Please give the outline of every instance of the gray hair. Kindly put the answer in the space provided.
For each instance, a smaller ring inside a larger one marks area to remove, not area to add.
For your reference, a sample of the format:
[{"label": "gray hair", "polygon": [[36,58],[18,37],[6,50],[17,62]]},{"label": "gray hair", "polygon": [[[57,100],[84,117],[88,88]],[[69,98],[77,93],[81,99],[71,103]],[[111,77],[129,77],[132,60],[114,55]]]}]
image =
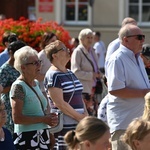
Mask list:
[{"label": "gray hair", "polygon": [[79,34],[78,38],[80,43],[82,43],[82,39],[84,39],[84,37],[90,34],[94,35],[93,34],[93,31],[91,29],[87,28],[83,29],[82,29]]},{"label": "gray hair", "polygon": [[38,52],[29,46],[25,46],[21,48],[14,53],[14,58],[15,60],[14,65],[15,69],[19,71],[21,74],[22,72],[21,66],[27,63],[28,63],[29,58],[33,56],[37,56],[38,54]]}]

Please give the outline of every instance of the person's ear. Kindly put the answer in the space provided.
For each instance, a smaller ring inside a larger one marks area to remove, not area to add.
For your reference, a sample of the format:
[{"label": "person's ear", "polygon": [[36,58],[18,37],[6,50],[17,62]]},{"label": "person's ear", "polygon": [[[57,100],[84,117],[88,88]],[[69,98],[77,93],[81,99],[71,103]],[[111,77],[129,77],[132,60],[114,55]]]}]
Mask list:
[{"label": "person's ear", "polygon": [[138,140],[133,140],[133,144],[135,148],[135,149],[139,149],[140,147],[140,141]]},{"label": "person's ear", "polygon": [[127,37],[123,37],[123,41],[128,42],[128,38]]},{"label": "person's ear", "polygon": [[87,149],[91,147],[91,142],[87,140],[85,141],[84,142],[85,148],[87,148]]},{"label": "person's ear", "polygon": [[54,53],[53,55],[52,53],[52,57],[53,59],[57,57],[58,56]]},{"label": "person's ear", "polygon": [[21,65],[21,70],[23,71],[25,69],[25,65]]}]

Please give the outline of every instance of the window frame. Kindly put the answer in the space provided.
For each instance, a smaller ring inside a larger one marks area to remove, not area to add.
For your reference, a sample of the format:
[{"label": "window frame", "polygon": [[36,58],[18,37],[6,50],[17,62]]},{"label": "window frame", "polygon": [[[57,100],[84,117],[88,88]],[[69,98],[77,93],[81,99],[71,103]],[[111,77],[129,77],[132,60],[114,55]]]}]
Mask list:
[{"label": "window frame", "polygon": [[[74,21],[70,21],[66,20],[65,16],[66,16],[65,12],[66,14],[66,7],[67,3],[66,0],[64,0],[63,7],[64,8],[63,15],[63,22],[67,25],[91,25],[91,18],[92,14],[91,16],[92,10],[93,9],[89,6],[89,2],[87,1],[88,4],[87,5],[88,12],[87,17],[87,21],[83,21],[77,20],[78,12],[78,8],[77,7],[79,3],[79,0],[75,0],[75,6],[76,4],[75,11],[75,20]],[[82,5],[82,2],[81,3]]]},{"label": "window frame", "polygon": [[137,0],[139,1],[131,4],[130,5],[130,0],[128,0],[128,2],[127,7],[128,7],[127,11],[127,15],[130,16],[129,12],[129,8],[130,6],[134,6],[134,5],[138,7],[139,15],[138,13],[137,19],[138,17],[137,23],[138,21],[138,25],[143,26],[150,26],[150,21],[142,21],[143,14],[141,13],[143,13],[142,10],[144,5],[147,6],[147,3],[150,7],[150,2],[146,3],[143,3],[143,0]]}]

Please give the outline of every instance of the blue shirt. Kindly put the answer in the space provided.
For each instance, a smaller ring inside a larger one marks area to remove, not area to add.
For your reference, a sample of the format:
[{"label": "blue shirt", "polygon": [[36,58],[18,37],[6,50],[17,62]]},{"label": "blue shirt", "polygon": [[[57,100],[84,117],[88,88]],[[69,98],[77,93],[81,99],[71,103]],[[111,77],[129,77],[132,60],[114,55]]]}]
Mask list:
[{"label": "blue shirt", "polygon": [[108,46],[106,55],[105,60],[105,68],[107,68],[107,63],[110,58],[114,52],[118,49],[120,45],[120,41],[118,37],[117,39],[113,40]]},{"label": "blue shirt", "polygon": [[7,49],[4,50],[4,51],[0,53],[0,68],[9,58],[9,54]]},{"label": "blue shirt", "polygon": [[5,135],[5,140],[4,141],[0,141],[0,149],[3,150],[15,150],[15,145],[14,147],[13,140],[11,134],[9,130],[5,128],[3,128]]},{"label": "blue shirt", "polygon": [[[144,64],[140,56],[137,57],[138,61],[138,64],[133,52],[122,45],[120,45],[119,49],[115,52],[113,54],[109,60],[107,65],[106,74],[107,79],[108,83],[108,91],[111,91],[125,88],[140,89],[149,89],[150,87],[149,81],[146,73]],[[143,114],[144,108],[144,96],[142,99],[141,97],[137,98],[131,98],[125,99],[109,94],[109,101],[107,107],[107,113],[108,123],[110,127],[110,131],[111,133],[117,130],[121,129],[125,130],[130,122],[135,118],[139,117]]]}]

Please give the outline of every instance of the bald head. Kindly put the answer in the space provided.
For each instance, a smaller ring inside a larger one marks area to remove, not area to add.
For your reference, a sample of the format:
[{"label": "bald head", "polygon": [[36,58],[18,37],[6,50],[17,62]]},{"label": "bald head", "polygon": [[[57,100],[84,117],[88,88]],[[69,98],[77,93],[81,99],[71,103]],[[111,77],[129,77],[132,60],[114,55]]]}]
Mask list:
[{"label": "bald head", "polygon": [[142,33],[141,29],[137,26],[133,24],[127,24],[125,25],[120,29],[119,34],[119,38],[121,42],[123,38],[123,37],[131,35],[135,35],[142,34]]},{"label": "bald head", "polygon": [[142,46],[145,40],[145,35],[143,35],[143,33],[141,29],[137,26],[132,24],[128,24],[124,26],[120,29],[119,34],[120,43],[132,51],[133,51],[134,54],[136,54],[140,52],[141,52]]},{"label": "bald head", "polygon": [[127,24],[132,24],[137,25],[137,24],[136,20],[130,17],[126,17],[122,22],[122,27],[126,25]]}]

